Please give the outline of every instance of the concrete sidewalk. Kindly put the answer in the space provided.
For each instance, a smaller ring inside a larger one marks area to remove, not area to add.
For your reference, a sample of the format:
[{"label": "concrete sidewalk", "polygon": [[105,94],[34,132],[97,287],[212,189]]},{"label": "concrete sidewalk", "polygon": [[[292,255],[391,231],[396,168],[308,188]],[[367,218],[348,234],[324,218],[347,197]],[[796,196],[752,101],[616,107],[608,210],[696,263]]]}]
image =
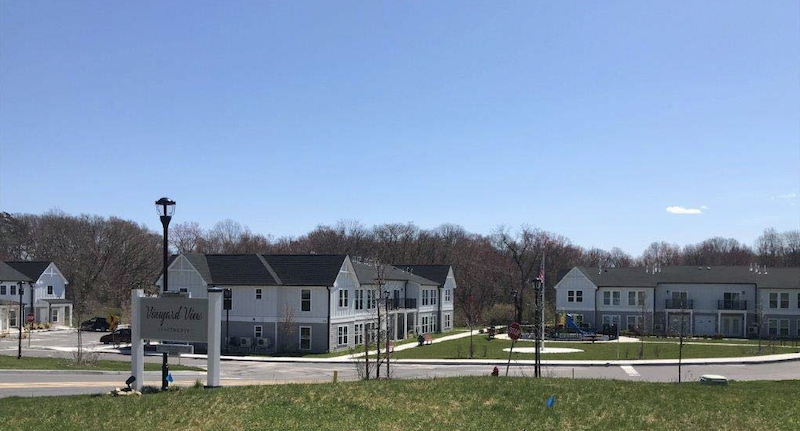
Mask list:
[{"label": "concrete sidewalk", "polygon": [[[473,330],[446,336],[432,340],[432,343],[436,343],[469,337],[471,331],[474,335],[478,335],[478,330]],[[411,349],[419,346],[418,342],[412,341],[394,347],[393,352]],[[363,357],[364,353],[361,352],[350,354],[332,358],[333,359],[351,359]],[[378,350],[373,350],[368,352],[369,355],[375,355]],[[383,354],[386,350],[385,348],[380,350]]]}]

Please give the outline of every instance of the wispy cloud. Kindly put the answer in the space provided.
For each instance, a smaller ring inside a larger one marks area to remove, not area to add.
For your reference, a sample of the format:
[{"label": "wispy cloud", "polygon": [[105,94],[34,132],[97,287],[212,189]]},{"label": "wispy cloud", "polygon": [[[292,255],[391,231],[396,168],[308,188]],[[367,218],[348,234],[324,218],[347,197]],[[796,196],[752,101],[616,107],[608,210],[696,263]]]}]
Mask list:
[{"label": "wispy cloud", "polygon": [[667,212],[674,214],[702,214],[702,210],[708,207],[701,206],[702,209],[697,208],[687,208],[680,206],[670,206],[666,208]]},{"label": "wispy cloud", "polygon": [[774,195],[770,197],[770,200],[794,200],[798,197],[797,193],[788,193],[786,194]]}]

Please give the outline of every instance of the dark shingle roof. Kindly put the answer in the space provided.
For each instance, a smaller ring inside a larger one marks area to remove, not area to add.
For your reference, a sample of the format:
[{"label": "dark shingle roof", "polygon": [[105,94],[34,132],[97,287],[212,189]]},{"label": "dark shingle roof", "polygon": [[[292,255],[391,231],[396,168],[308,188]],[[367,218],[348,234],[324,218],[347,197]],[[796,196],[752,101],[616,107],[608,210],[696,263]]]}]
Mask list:
[{"label": "dark shingle roof", "polygon": [[0,262],[0,281],[22,281],[27,282],[32,281],[31,278],[4,262]]},{"label": "dark shingle roof", "polygon": [[445,283],[450,269],[450,265],[404,265],[395,265],[395,266],[404,270],[433,281],[442,287]]},{"label": "dark shingle roof", "polygon": [[578,267],[578,269],[598,287],[654,287],[658,284],[669,283],[714,284],[755,284],[759,288],[800,288],[800,268],[768,268],[766,273],[753,271],[747,266],[664,266],[658,273],[649,273],[643,268],[603,268],[601,272],[597,267]]},{"label": "dark shingle roof", "polygon": [[[383,276],[384,280],[412,281],[421,285],[430,285],[434,286],[439,285],[434,281],[404,270],[392,265],[384,264],[382,266],[384,271]],[[373,266],[359,262],[352,262],[358,279],[361,284],[375,284],[375,281],[378,276],[377,271]]]},{"label": "dark shingle roof", "polygon": [[283,285],[310,286],[332,286],[337,277],[347,255],[324,255],[310,254],[308,255],[261,255],[264,259],[275,272]]},{"label": "dark shingle roof", "polygon": [[332,286],[343,264],[346,255],[269,255],[249,254],[231,255],[209,254],[183,254],[198,272],[206,283],[213,285],[253,285],[257,286],[276,285],[317,286]]},{"label": "dark shingle roof", "polygon": [[9,261],[11,262],[6,262],[7,264],[28,277],[32,280],[38,280],[43,272],[47,269],[51,262],[49,261]]}]

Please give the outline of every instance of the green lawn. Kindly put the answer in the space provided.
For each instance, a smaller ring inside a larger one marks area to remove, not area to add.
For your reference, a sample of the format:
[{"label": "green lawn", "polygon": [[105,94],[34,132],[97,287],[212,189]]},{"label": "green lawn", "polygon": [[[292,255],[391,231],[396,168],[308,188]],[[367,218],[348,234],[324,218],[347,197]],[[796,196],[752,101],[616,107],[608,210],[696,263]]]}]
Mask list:
[{"label": "green lawn", "polygon": [[[617,360],[619,347],[619,359],[639,359],[640,343],[613,343],[553,342],[547,341],[546,346],[577,348],[585,351],[578,353],[542,355],[544,359],[585,360]],[[465,338],[427,345],[394,353],[392,358],[399,359],[457,359],[468,358],[469,346],[469,336]],[[683,358],[699,358],[752,356],[760,354],[755,346],[745,345],[738,346],[685,344],[683,350]],[[510,354],[502,349],[511,347],[511,341],[499,339],[488,340],[485,335],[474,335],[473,339],[474,345],[474,358],[507,359]],[[645,343],[643,359],[678,359],[678,344]],[[763,348],[761,355],[798,352],[798,348],[774,346]],[[512,353],[512,359],[534,359],[534,353]],[[518,341],[514,347],[534,347],[535,343],[528,341]]]},{"label": "green lawn", "polygon": [[[683,384],[590,380],[472,377],[424,380],[401,380],[319,384],[237,387],[212,390],[187,389],[138,397],[81,396],[41,398],[0,398],[0,413],[4,429],[13,430],[57,430],[61,431],[153,429],[186,430],[432,430],[625,430],[800,430],[800,381],[772,382],[734,382],[728,387],[710,387],[692,383]],[[546,398],[556,395],[556,404],[551,410],[545,407]]]},{"label": "green lawn", "polygon": [[[131,367],[130,362],[123,361],[103,360],[98,360],[89,365],[76,365],[70,359],[58,358],[32,357],[24,357],[18,360],[15,356],[0,355],[0,369],[51,370],[91,370],[114,371],[130,371]],[[175,364],[170,364],[170,371],[188,370],[203,371],[201,368],[186,366]],[[145,371],[157,371],[161,370],[161,365],[157,363],[145,363]]]}]

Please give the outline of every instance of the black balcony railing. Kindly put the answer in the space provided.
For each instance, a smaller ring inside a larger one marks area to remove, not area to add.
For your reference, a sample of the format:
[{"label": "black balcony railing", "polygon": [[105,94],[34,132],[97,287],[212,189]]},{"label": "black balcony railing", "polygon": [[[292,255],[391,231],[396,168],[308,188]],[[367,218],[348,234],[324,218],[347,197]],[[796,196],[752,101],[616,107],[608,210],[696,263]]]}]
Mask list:
[{"label": "black balcony railing", "polygon": [[389,309],[396,309],[407,308],[405,309],[416,308],[417,303],[416,298],[389,298]]},{"label": "black balcony railing", "polygon": [[747,300],[718,300],[718,310],[747,310]]},{"label": "black balcony railing", "polygon": [[666,299],[665,308],[668,309],[693,309],[693,299]]}]

